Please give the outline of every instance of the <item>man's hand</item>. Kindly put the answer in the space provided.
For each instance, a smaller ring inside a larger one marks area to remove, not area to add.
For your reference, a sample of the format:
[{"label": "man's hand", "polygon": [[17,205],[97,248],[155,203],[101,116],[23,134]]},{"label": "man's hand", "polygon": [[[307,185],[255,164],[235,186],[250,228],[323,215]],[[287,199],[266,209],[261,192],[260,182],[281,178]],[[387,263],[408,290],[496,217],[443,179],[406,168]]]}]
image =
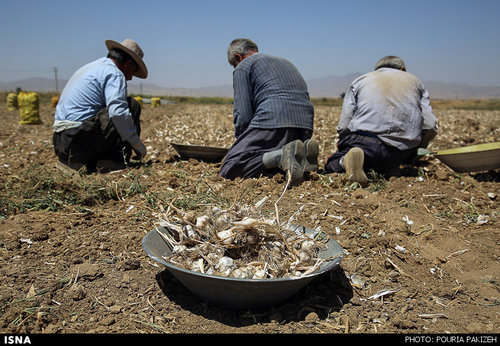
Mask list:
[{"label": "man's hand", "polygon": [[133,149],[137,156],[134,159],[140,160],[146,156],[147,154],[147,150],[142,141],[139,141],[139,142]]}]

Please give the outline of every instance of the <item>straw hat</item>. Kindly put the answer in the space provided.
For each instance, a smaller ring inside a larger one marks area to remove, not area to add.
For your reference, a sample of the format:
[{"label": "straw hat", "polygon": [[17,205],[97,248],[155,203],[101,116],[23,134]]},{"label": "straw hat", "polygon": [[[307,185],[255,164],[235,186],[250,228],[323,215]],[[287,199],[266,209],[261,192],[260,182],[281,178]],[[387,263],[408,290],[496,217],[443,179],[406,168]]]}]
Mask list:
[{"label": "straw hat", "polygon": [[142,50],[138,44],[134,41],[130,39],[125,39],[120,43],[113,40],[106,40],[105,43],[108,50],[115,49],[120,49],[124,51],[132,57],[139,67],[137,72],[133,75],[139,78],[145,79],[147,77],[148,73],[147,67],[143,61],[144,54]]}]

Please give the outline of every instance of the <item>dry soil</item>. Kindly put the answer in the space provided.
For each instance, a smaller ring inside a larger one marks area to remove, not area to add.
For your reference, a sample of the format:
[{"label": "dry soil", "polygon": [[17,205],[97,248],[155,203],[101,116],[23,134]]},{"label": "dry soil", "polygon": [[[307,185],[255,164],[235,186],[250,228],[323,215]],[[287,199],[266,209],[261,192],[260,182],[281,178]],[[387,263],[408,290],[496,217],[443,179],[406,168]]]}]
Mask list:
[{"label": "dry soil", "polygon": [[[402,167],[402,177],[383,177],[372,174],[370,186],[361,188],[346,181],[343,174],[315,173],[300,185],[287,190],[278,204],[280,217],[288,218],[298,211],[296,223],[326,232],[342,246],[345,255],[337,268],[317,278],[284,303],[266,308],[234,310],[206,303],[194,296],[161,265],[147,255],[141,245],[144,236],[158,225],[159,213],[170,205],[186,210],[200,211],[208,205],[253,204],[267,196],[263,209],[274,212],[274,205],[284,190],[285,180],[282,174],[254,179],[228,181],[217,176],[221,164],[179,159],[169,142],[228,147],[233,141],[232,105],[169,104],[154,108],[145,103],[142,111],[143,137],[149,152],[144,164],[118,173],[89,175],[72,179],[56,170],[51,138],[54,109],[48,104],[40,105],[41,125],[19,125],[19,111],[8,111],[5,103],[0,103],[0,331],[4,333],[374,333],[498,333],[500,324],[499,264],[500,194],[500,172],[456,173],[432,156],[426,156],[414,165]],[[429,149],[437,150],[500,140],[500,111],[435,110],[441,130]],[[340,107],[317,106],[314,137],[320,141],[320,166],[334,150],[337,137],[335,129],[340,113]]]}]

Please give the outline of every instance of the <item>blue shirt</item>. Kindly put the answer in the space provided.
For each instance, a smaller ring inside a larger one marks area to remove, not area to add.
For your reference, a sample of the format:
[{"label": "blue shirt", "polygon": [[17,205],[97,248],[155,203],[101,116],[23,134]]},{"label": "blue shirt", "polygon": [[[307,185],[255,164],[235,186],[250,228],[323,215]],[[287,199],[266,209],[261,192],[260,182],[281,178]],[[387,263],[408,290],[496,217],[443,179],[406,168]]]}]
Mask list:
[{"label": "blue shirt", "polygon": [[54,131],[59,132],[65,129],[81,126],[81,122],[96,115],[99,110],[107,107],[108,113],[122,139],[129,142],[133,146],[140,140],[133,121],[131,113],[128,107],[127,96],[127,85],[125,76],[118,68],[112,60],[108,58],[101,58],[82,67],[75,72],[69,80],[62,92],[56,108],[54,126]]},{"label": "blue shirt", "polygon": [[420,143],[422,130],[432,130],[437,131],[437,123],[430,104],[429,93],[417,77],[407,72],[389,68],[382,68],[358,77],[348,88],[344,98],[342,112],[337,128],[338,132],[348,128],[351,132],[362,131],[375,135],[388,145],[403,150],[414,148]]},{"label": "blue shirt", "polygon": [[236,138],[248,128],[256,128],[269,129],[289,127],[313,130],[314,112],[313,106],[310,101],[308,90],[306,83],[296,67],[285,59],[259,53],[255,53],[238,64],[233,72],[234,106],[233,112]]}]

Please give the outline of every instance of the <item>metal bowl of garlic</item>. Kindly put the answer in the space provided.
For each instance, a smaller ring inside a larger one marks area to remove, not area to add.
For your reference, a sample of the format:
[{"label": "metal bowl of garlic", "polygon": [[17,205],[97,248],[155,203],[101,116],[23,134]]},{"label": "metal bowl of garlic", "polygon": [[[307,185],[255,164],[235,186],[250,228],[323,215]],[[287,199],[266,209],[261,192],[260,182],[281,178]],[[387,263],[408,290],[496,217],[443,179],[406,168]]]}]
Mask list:
[{"label": "metal bowl of garlic", "polygon": [[[172,248],[162,235],[170,231],[165,227],[159,227],[149,232],[143,239],[142,244],[144,250],[150,258],[165,266],[172,275],[193,294],[205,302],[226,308],[235,309],[262,308],[282,304],[318,276],[331,270],[340,264],[343,256],[343,251],[340,245],[333,239],[329,237],[325,240],[326,246],[318,253],[318,257],[324,260],[313,271],[297,277],[254,279],[226,277],[188,270],[168,262],[165,257],[172,253]],[[297,232],[301,232],[310,237],[315,237],[318,232],[302,226],[290,225]]]}]

